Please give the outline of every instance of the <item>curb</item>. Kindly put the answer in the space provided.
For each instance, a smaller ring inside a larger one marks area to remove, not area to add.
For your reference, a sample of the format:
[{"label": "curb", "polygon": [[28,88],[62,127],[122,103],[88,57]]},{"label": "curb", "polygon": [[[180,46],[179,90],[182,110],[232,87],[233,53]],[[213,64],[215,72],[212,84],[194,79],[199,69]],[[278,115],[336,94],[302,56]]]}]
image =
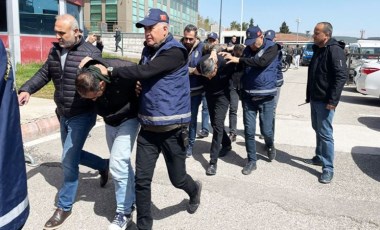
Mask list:
[{"label": "curb", "polygon": [[55,114],[50,116],[41,118],[34,119],[25,123],[21,123],[21,127],[23,142],[26,142],[34,140],[48,135],[56,132],[59,131],[60,125],[60,124]]}]

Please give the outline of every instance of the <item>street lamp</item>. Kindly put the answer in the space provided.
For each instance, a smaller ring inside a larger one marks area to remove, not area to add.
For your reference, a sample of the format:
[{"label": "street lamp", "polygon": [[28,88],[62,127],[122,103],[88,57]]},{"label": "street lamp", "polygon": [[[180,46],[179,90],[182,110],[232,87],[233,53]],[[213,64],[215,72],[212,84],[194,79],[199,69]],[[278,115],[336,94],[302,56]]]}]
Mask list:
[{"label": "street lamp", "polygon": [[243,28],[243,0],[241,0],[241,18],[240,23],[241,21],[240,34],[241,32],[240,40],[240,44],[243,44],[242,40],[243,40],[242,34]]},{"label": "street lamp", "polygon": [[296,19],[297,25],[297,45],[298,43],[298,35],[299,23],[301,22],[300,18],[298,18]]},{"label": "street lamp", "polygon": [[219,26],[219,43],[221,39],[221,28],[222,14],[222,0],[220,2],[220,11]]}]

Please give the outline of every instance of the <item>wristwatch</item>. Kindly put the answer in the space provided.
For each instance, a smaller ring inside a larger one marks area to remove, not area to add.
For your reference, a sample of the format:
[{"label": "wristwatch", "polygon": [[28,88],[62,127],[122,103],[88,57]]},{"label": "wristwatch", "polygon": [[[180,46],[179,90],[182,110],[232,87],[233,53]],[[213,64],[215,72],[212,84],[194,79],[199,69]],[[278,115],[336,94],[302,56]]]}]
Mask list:
[{"label": "wristwatch", "polygon": [[109,67],[107,68],[108,76],[112,76],[113,67]]}]

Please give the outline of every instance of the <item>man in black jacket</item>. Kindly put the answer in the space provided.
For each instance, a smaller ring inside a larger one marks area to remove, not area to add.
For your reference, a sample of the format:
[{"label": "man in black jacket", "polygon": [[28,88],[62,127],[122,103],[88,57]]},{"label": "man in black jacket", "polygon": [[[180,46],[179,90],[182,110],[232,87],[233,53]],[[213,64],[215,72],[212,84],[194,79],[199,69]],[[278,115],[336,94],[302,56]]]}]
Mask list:
[{"label": "man in black jacket", "polygon": [[310,159],[305,160],[306,163],[322,166],[322,174],[319,179],[319,183],[330,183],[333,177],[334,144],[332,123],[335,110],[338,103],[345,83],[348,77],[348,73],[346,63],[346,58],[344,52],[344,44],[338,43],[335,39],[331,38],[333,29],[331,24],[327,22],[320,22],[315,27],[313,36],[314,40],[313,49],[314,53],[309,66],[306,96],[306,102],[310,102],[312,126],[316,133],[317,143],[315,153],[317,155]]},{"label": "man in black jacket", "polygon": [[61,139],[63,148],[62,159],[62,166],[64,177],[63,184],[58,195],[58,199],[57,208],[53,215],[46,223],[44,229],[58,229],[71,214],[72,206],[75,200],[78,184],[79,164],[98,170],[101,177],[100,186],[104,187],[108,179],[108,161],[97,156],[82,149],[89,132],[96,122],[96,113],[94,113],[94,105],[93,101],[81,98],[75,89],[75,80],[77,76],[77,69],[80,62],[85,56],[96,57],[101,57],[100,51],[92,45],[84,41],[79,31],[78,23],[73,16],[66,14],[57,16],[54,29],[58,40],[50,51],[47,60],[38,72],[20,88],[18,100],[20,105],[24,105],[28,103],[31,94],[35,93],[52,80],[55,86],[54,99],[57,106],[56,111],[60,121]]},{"label": "man in black jacket", "polygon": [[197,67],[198,71],[203,75],[205,94],[209,110],[211,125],[213,129],[213,136],[210,151],[210,160],[208,168],[206,170],[206,175],[215,175],[217,170],[217,163],[218,157],[223,157],[232,149],[230,140],[224,128],[224,123],[230,100],[230,89],[229,85],[231,76],[235,69],[233,64],[227,65],[223,57],[218,55],[216,61],[207,54],[202,57]]},{"label": "man in black jacket", "polygon": [[139,123],[137,119],[138,105],[138,101],[135,92],[136,81],[114,77],[112,78],[102,75],[99,69],[93,66],[97,64],[116,67],[119,66],[131,66],[136,65],[132,62],[115,59],[93,60],[88,62],[84,59],[85,64],[75,82],[77,90],[83,98],[92,99],[95,103],[97,114],[103,117],[105,124],[106,138],[109,150],[111,154],[109,165],[115,187],[116,209],[116,213],[111,223],[108,228],[113,230],[120,229],[124,229],[132,223],[132,212],[134,209],[135,198],[134,173],[130,157],[139,127]]}]

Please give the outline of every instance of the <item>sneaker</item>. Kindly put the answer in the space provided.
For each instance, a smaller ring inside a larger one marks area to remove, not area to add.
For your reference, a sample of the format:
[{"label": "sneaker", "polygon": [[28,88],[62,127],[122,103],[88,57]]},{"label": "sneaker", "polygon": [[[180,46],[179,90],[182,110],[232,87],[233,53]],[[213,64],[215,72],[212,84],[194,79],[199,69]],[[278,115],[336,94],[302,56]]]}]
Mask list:
[{"label": "sneaker", "polygon": [[198,208],[200,204],[200,200],[202,187],[202,183],[199,181],[195,181],[197,188],[197,194],[193,197],[191,197],[188,205],[187,212],[191,214],[195,213]]},{"label": "sneaker", "polygon": [[126,215],[122,213],[116,213],[112,222],[108,227],[108,230],[123,230],[129,227],[132,223],[132,214],[130,214]]},{"label": "sneaker", "polygon": [[316,156],[315,156],[311,159],[304,159],[303,161],[308,164],[320,166],[324,165],[323,164],[323,162]]},{"label": "sneaker", "polygon": [[222,147],[222,148],[219,153],[219,157],[223,157],[227,155],[227,153],[231,151],[232,150],[232,146],[230,145],[228,146],[226,146]]},{"label": "sneaker", "polygon": [[259,137],[259,139],[264,139],[264,136],[260,134]]},{"label": "sneaker", "polygon": [[252,171],[257,169],[256,162],[252,161],[250,161],[243,167],[242,172],[242,174],[247,175],[249,175]]},{"label": "sneaker", "polygon": [[235,142],[236,141],[236,137],[237,135],[233,133],[230,133],[229,136],[229,140],[230,138],[231,142]]},{"label": "sneaker", "polygon": [[333,178],[333,175],[334,173],[330,171],[326,171],[327,170],[323,171],[323,172],[320,177],[319,180],[320,183],[326,184],[330,183]]},{"label": "sneaker", "polygon": [[205,130],[202,129],[202,130],[198,132],[198,138],[204,138],[209,136],[209,132]]},{"label": "sneaker", "polygon": [[193,151],[193,147],[189,145],[186,150],[186,157],[188,158],[192,157]]},{"label": "sneaker", "polygon": [[270,146],[272,147],[268,147],[267,152],[268,157],[270,162],[272,162],[272,160],[274,160],[276,156],[276,150],[274,146]]},{"label": "sneaker", "polygon": [[216,175],[217,165],[215,164],[209,164],[209,165],[206,171],[206,175],[213,176],[211,175]]}]

